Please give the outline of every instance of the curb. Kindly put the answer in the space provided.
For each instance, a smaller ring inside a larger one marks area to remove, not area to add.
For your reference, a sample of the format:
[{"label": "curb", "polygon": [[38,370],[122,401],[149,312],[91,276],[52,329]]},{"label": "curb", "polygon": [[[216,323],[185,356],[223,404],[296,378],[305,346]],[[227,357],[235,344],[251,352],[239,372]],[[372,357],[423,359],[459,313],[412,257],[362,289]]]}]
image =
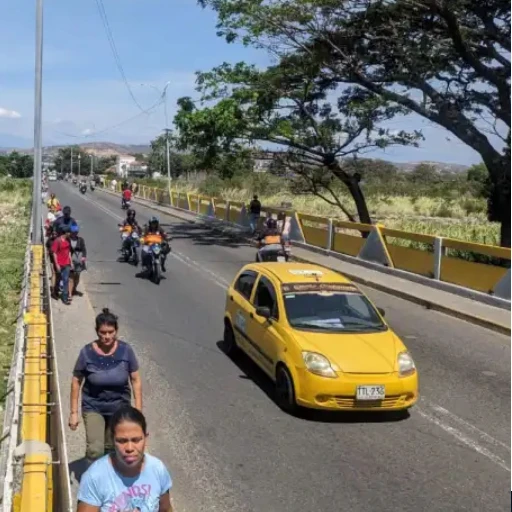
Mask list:
[{"label": "curb", "polygon": [[[427,309],[439,312],[447,315],[488,329],[504,335],[510,336],[512,332],[511,327],[474,315],[468,314],[453,308],[447,307],[397,289],[373,282],[351,273],[341,273],[353,281],[368,287],[397,297],[419,305]],[[168,207],[156,205],[152,203],[148,200],[133,198],[132,201],[144,206],[166,214],[192,224],[196,224],[201,221],[206,223],[205,218],[196,216],[195,219],[189,219]],[[255,247],[254,241],[243,234],[236,234],[221,226],[211,225],[207,224],[211,230],[229,234],[234,237],[239,237]],[[292,254],[291,259],[300,262],[316,264],[315,262],[304,258],[297,257]],[[98,188],[101,191],[116,196],[117,194],[109,190]],[[187,212],[187,216],[195,214]],[[337,269],[330,269],[340,273]]]}]

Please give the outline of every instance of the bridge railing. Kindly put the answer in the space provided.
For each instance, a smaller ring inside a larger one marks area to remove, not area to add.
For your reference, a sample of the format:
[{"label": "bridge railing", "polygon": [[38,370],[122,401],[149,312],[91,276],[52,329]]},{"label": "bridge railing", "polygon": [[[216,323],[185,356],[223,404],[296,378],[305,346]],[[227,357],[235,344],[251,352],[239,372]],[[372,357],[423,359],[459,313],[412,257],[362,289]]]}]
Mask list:
[{"label": "bridge railing", "polygon": [[[432,235],[410,232],[388,228],[381,224],[371,225],[306,214],[285,208],[263,206],[261,223],[267,214],[275,217],[280,213],[286,216],[291,240],[331,254],[350,257],[378,264],[388,268],[407,273],[475,291],[510,301],[510,272],[511,249],[475,243]],[[136,192],[137,197],[189,211],[201,216],[213,218],[245,227],[249,226],[248,208],[246,204],[217,198],[141,185]],[[117,183],[116,191],[121,192],[121,183]],[[461,257],[461,252],[472,257]],[[104,186],[111,186],[108,180]]]},{"label": "bridge railing", "polygon": [[0,474],[3,479],[0,488],[2,494],[1,509],[5,512],[32,512],[71,511],[71,497],[66,447],[62,417],[56,352],[53,343],[53,329],[46,255],[43,245],[31,244],[28,239],[24,275],[12,363],[8,381],[6,407],[0,453]]}]

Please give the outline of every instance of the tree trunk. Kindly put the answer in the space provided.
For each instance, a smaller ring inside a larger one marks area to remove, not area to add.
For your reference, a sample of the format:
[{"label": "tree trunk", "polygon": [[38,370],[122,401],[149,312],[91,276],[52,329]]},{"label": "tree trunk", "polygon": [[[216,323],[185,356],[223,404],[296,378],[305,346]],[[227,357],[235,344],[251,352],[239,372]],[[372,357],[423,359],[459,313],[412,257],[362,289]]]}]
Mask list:
[{"label": "tree trunk", "polygon": [[[332,173],[341,181],[345,184],[353,199],[356,207],[360,223],[368,224],[372,224],[371,217],[367,205],[365,197],[359,183],[360,179],[360,175],[353,175],[349,174],[342,169],[337,162],[335,162],[329,166]],[[361,235],[365,238],[369,237],[369,232],[361,232]]]},{"label": "tree trunk", "polygon": [[488,202],[488,221],[501,222],[500,237],[500,246],[511,248],[511,173],[509,156],[506,152],[504,155],[490,155],[486,158],[487,155],[482,155],[486,166],[489,172],[491,187]]}]

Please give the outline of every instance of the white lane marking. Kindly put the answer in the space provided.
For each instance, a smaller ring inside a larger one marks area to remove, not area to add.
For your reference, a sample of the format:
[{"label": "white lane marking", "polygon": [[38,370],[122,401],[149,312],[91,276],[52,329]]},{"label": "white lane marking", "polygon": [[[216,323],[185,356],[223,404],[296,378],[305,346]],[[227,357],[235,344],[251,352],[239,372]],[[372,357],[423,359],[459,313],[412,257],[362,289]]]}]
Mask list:
[{"label": "white lane marking", "polygon": [[[490,451],[468,435],[420,407],[418,405],[415,409],[418,414],[428,421],[434,424],[467,446],[471,449],[484,456],[503,469],[510,473],[510,468],[504,460]],[[502,447],[510,451],[510,447],[486,433],[444,408],[423,398],[420,401],[436,413],[449,419],[458,424],[461,428],[465,428],[474,435],[478,436],[489,444]],[[202,267],[199,263],[184,255],[174,252],[173,256],[183,263],[208,275],[219,286],[225,289],[222,278],[216,274]],[[114,218],[115,217],[119,218],[112,212],[93,200],[88,199]]]},{"label": "white lane marking", "polygon": [[507,451],[511,451],[511,447],[490,435],[448,410],[422,397],[420,401],[427,405],[439,414],[445,416],[469,431],[489,444],[506,449]]},{"label": "white lane marking", "polygon": [[510,472],[510,468],[505,461],[466,435],[461,431],[449,425],[441,420],[417,407],[416,412],[429,421],[433,423],[465,445],[484,456],[508,472]]}]

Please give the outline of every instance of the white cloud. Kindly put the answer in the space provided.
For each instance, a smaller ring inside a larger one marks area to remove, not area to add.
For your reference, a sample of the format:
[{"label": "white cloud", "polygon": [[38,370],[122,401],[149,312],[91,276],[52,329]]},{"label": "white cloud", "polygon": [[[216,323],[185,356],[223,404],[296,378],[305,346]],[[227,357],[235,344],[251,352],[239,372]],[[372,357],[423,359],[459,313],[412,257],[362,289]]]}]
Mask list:
[{"label": "white cloud", "polygon": [[0,118],[4,118],[15,119],[21,118],[21,114],[19,112],[0,107]]},{"label": "white cloud", "polygon": [[82,131],[81,134],[85,136],[86,135],[90,135],[92,132],[92,130],[90,129],[86,129]]}]

